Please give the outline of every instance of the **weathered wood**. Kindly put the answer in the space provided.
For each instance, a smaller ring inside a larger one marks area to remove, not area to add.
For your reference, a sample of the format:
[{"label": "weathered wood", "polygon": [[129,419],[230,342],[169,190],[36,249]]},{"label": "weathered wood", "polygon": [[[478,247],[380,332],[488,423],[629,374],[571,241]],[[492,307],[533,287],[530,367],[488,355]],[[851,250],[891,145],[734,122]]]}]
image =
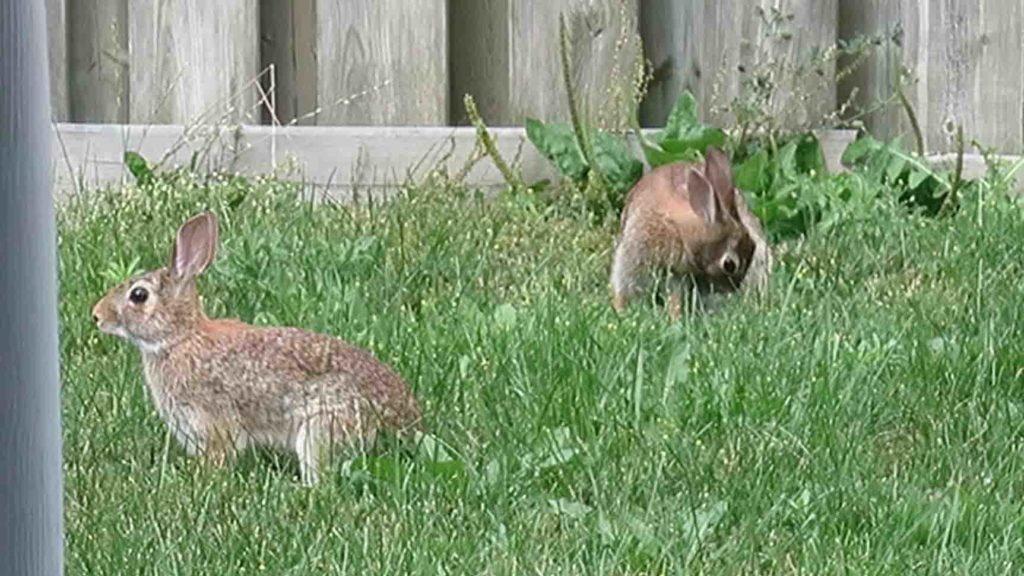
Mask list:
[{"label": "weathered wood", "polygon": [[697,96],[699,105],[705,105],[708,101],[701,89],[701,79],[703,72],[701,42],[707,35],[700,30],[703,20],[704,2],[676,2],[672,0],[641,0],[640,18],[639,22],[645,57],[653,68],[652,76],[641,110],[641,123],[646,126],[663,126],[677,98],[686,90]]},{"label": "weathered wood", "polygon": [[[604,125],[621,125],[623,109],[615,104],[607,105],[609,99],[615,100],[629,89],[636,63],[637,35],[637,2],[629,0],[601,0],[584,2],[577,0],[540,1],[518,0],[511,4],[510,85],[513,123],[521,124],[525,116],[531,115],[550,120],[568,120],[568,108],[559,53],[559,16],[564,13],[567,24],[571,49],[573,78],[582,104],[594,123]],[[632,35],[633,42],[619,43]]]},{"label": "weathered wood", "polygon": [[[566,121],[569,117],[559,49],[559,17],[565,13],[570,38],[574,81],[583,107],[595,124],[621,126],[629,116],[631,85],[637,65],[637,0],[497,0],[480,2],[458,16],[460,26],[452,41],[452,61],[455,95],[460,101],[464,93],[474,94],[485,120],[492,125],[521,125],[526,117]],[[452,5],[463,10],[472,0],[463,0]],[[464,113],[453,117],[465,121]]]},{"label": "weathered wood", "polygon": [[[742,83],[759,67],[775,71],[776,97],[770,106],[785,127],[813,126],[835,108],[836,94],[833,64],[824,66],[820,72],[795,73],[798,66],[808,61],[813,50],[825,50],[836,43],[838,20],[837,0],[695,0],[689,3],[670,0],[641,0],[641,28],[646,56],[653,65],[653,79],[641,112],[642,124],[652,126],[662,126],[682,90],[690,90],[697,98],[702,118],[723,125],[735,121],[730,114],[717,113],[740,93]],[[772,28],[770,18],[759,15],[758,9],[769,15],[773,8],[792,18]]]},{"label": "weathered wood", "polygon": [[[279,170],[281,178],[301,181],[314,188],[330,189],[344,196],[355,188],[364,190],[392,188],[404,182],[407,176],[419,178],[440,165],[454,173],[462,170],[475,151],[476,136],[474,128],[424,127],[369,127],[351,126],[305,127],[244,126],[237,130],[223,129],[204,138],[191,137],[181,125],[164,126],[57,124],[54,133],[53,176],[58,196],[131,181],[131,176],[123,166],[124,151],[133,150],[154,162],[163,158],[166,169],[189,164],[194,153],[204,154],[204,169],[253,175],[269,174]],[[522,151],[519,167],[532,180],[556,176],[549,163],[531,146],[526,145],[523,128],[497,128],[491,131],[499,151],[510,161]],[[502,176],[488,159],[481,159],[466,175],[467,184],[489,188],[502,185]]]},{"label": "weathered wood", "polygon": [[[1019,152],[1024,143],[1024,109],[1021,105],[1024,88],[1024,4],[1019,0],[979,0],[975,2],[954,2],[935,0],[903,0],[892,2],[844,0],[844,38],[861,34],[890,33],[897,25],[904,30],[900,48],[888,58],[877,58],[868,62],[860,76],[844,87],[847,92],[855,85],[865,91],[860,103],[868,105],[891,94],[896,66],[908,67],[916,83],[905,90],[922,128],[926,149],[933,151],[952,151],[955,147],[953,139],[957,126],[962,123],[966,137],[1005,152]],[[888,112],[868,117],[868,127],[874,134],[886,137],[902,135],[907,143],[909,130],[905,116],[897,107]]]},{"label": "weathered wood", "polygon": [[372,2],[339,2],[335,0],[316,0],[317,125],[442,125],[448,122],[447,0],[376,0]]},{"label": "weathered wood", "polygon": [[510,0],[449,0],[450,50],[451,107],[450,118],[454,124],[470,124],[464,108],[464,95],[472,94],[482,117],[491,125],[511,124],[511,100],[509,68],[510,64],[509,38],[510,30],[508,19]]},{"label": "weathered wood", "polygon": [[249,0],[137,0],[130,3],[129,14],[129,63],[130,91],[129,116],[131,122],[145,124],[168,123],[186,123],[223,124],[260,122],[255,82],[259,73],[258,4]]},{"label": "weathered wood", "polygon": [[[261,78],[261,83],[268,95],[273,92],[274,110],[263,106],[263,123],[311,125],[315,123],[314,113],[316,106],[316,31],[315,0],[294,0],[286,2],[279,0],[260,0],[261,69],[267,71]],[[273,75],[268,71],[273,65]]]},{"label": "weathered wood", "polygon": [[[416,182],[437,168],[454,175],[462,171],[475,152],[476,134],[472,127],[272,127],[268,126],[214,127],[201,132],[178,125],[165,126],[58,124],[54,133],[53,176],[58,196],[132,180],[123,165],[124,151],[135,150],[154,163],[162,160],[164,169],[188,164],[198,157],[200,170],[257,175],[275,173],[283,179],[301,182],[320,193],[326,190],[337,199],[347,199],[354,190],[380,192],[406,182],[409,177]],[[525,130],[521,127],[491,128],[498,150],[509,161],[515,160],[524,180],[532,182],[547,178],[559,178],[550,163],[526,142]],[[506,184],[489,158],[483,158],[465,173],[465,185],[492,190]],[[839,131],[825,131],[818,134],[830,169],[835,169],[850,134]],[[630,146],[636,149],[638,144],[630,137]]]},{"label": "weathered wood", "polygon": [[65,5],[64,0],[46,0],[46,13],[51,114],[55,121],[66,121],[68,116],[67,38],[66,29]]},{"label": "weathered wood", "polygon": [[[904,118],[898,104],[881,107],[877,105],[893,95],[893,82],[899,78],[901,65],[899,51],[887,41],[869,52],[866,59],[838,83],[838,101],[852,104],[847,117],[855,117],[864,123],[876,137],[894,137],[900,130],[900,123]],[[848,41],[861,34],[872,35],[878,34],[890,39],[901,24],[899,3],[888,0],[839,0],[839,37]],[[903,41],[917,36],[916,30],[903,30]],[[847,66],[853,63],[845,59],[839,66]]]},{"label": "weathered wood", "polygon": [[67,81],[69,88],[69,117],[72,121],[124,123],[128,121],[128,43],[127,0],[72,0],[67,3],[67,30],[68,46]]}]

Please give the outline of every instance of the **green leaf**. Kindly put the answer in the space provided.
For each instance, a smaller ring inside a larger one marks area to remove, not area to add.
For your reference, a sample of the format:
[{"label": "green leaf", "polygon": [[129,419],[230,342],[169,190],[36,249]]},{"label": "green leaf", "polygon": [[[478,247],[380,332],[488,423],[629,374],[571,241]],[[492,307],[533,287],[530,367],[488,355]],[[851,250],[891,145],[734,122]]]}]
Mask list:
[{"label": "green leaf", "polygon": [[726,140],[726,133],[720,129],[710,127],[699,122],[697,116],[696,101],[690,91],[685,91],[678,98],[664,128],[655,139],[656,147],[642,142],[644,151],[649,164],[654,167],[673,162],[697,160],[709,146],[722,146]]},{"label": "green leaf", "polygon": [[551,183],[550,179],[541,179],[529,185],[528,188],[534,192],[537,193],[543,192],[550,187]]},{"label": "green leaf", "polygon": [[124,155],[124,162],[128,169],[136,180],[137,184],[145,186],[153,182],[154,176],[152,169],[143,156],[133,151],[126,151]]},{"label": "green leaf", "polygon": [[[453,482],[457,481],[461,483],[468,481],[469,475],[464,462],[454,457],[452,448],[439,438],[428,433],[416,432],[417,458],[422,462],[426,471],[437,481]],[[373,470],[374,476],[377,477],[381,475],[378,471]]]},{"label": "green leaf", "polygon": [[694,161],[699,159],[699,154],[690,154],[684,155],[674,154],[655,146],[649,145],[645,143],[642,147],[648,163],[652,168],[679,161]]},{"label": "green leaf", "polygon": [[667,139],[662,142],[660,148],[656,148],[645,145],[643,148],[649,164],[653,167],[675,162],[692,162],[700,160],[708,147],[713,146],[722,146],[726,140],[726,135],[722,130],[713,128],[702,128],[699,132],[680,138]]},{"label": "green leaf", "polygon": [[[897,155],[891,155],[886,171],[886,176],[889,182],[895,182],[903,172],[906,165],[906,163],[904,159]],[[910,187],[914,189],[914,186]]]},{"label": "green leaf", "polygon": [[360,484],[366,484],[376,481],[395,484],[401,481],[403,470],[394,457],[388,456],[363,455],[342,463],[340,471],[343,477]]},{"label": "green leaf", "polygon": [[526,132],[529,139],[543,156],[553,163],[561,174],[577,183],[581,183],[586,177],[588,169],[584,158],[571,127],[567,124],[547,124],[529,117],[526,121]]},{"label": "green leaf", "polygon": [[795,160],[799,171],[804,174],[823,175],[825,171],[824,159],[820,144],[817,138],[812,134],[806,134],[797,139],[797,144],[795,154]]},{"label": "green leaf", "polygon": [[661,146],[664,150],[674,153],[681,153],[691,150],[695,150],[703,154],[706,149],[710,146],[722,146],[726,140],[726,133],[720,129],[701,127],[700,129],[691,131],[683,134],[676,138],[668,139],[662,141]]},{"label": "green leaf", "polygon": [[684,133],[688,132],[698,125],[696,106],[696,101],[693,95],[687,90],[682,93],[678,98],[668,118],[664,129],[657,138],[659,144],[663,144],[664,140],[675,139],[679,139]]},{"label": "green leaf", "polygon": [[435,436],[426,433],[416,432],[416,437],[419,455],[428,461],[433,462],[450,462],[454,460],[446,444]]},{"label": "green leaf", "polygon": [[841,157],[841,162],[848,167],[851,167],[862,162],[868,155],[881,147],[880,143],[870,136],[863,136],[850,143],[844,151]]},{"label": "green leaf", "polygon": [[593,159],[610,187],[615,191],[624,194],[639,180],[643,172],[643,164],[638,160],[624,143],[613,135],[603,131],[598,131],[594,140]]},{"label": "green leaf", "polygon": [[501,329],[507,330],[513,328],[516,323],[518,314],[516,308],[511,304],[507,303],[503,303],[496,308],[493,314],[494,325]]},{"label": "green leaf", "polygon": [[913,189],[911,190],[918,188],[922,183],[930,178],[932,174],[922,170],[911,169],[908,181],[908,188]]},{"label": "green leaf", "polygon": [[889,160],[894,152],[891,144],[884,144],[874,151],[866,157],[861,166],[861,171],[869,176],[876,182],[881,183],[883,180],[889,165]]},{"label": "green leaf", "polygon": [[691,355],[689,346],[685,345],[675,352],[670,361],[665,374],[662,398],[662,405],[668,407],[669,399],[672,390],[677,384],[684,385],[688,382]]},{"label": "green leaf", "polygon": [[524,467],[538,473],[567,464],[577,457],[579,451],[576,447],[574,439],[568,428],[560,427],[549,431],[544,440],[533,452],[525,455],[522,462]]},{"label": "green leaf", "polygon": [[724,516],[728,509],[727,503],[723,501],[717,501],[708,506],[704,507],[685,517],[682,528],[682,537],[688,544],[688,549],[686,557],[688,563],[699,553],[702,542],[706,541],[708,537]]},{"label": "green leaf", "polygon": [[776,161],[783,176],[789,179],[793,179],[797,177],[800,171],[797,161],[797,140],[792,140],[782,147],[778,152]]},{"label": "green leaf", "polygon": [[771,182],[769,170],[769,153],[765,150],[761,150],[748,158],[741,164],[734,168],[734,181],[736,186],[742,190],[759,193],[767,191]]},{"label": "green leaf", "polygon": [[582,518],[589,513],[593,508],[580,502],[563,498],[558,499],[549,499],[548,503],[557,515],[576,520]]},{"label": "green leaf", "polygon": [[[872,141],[870,149],[859,156],[857,164],[865,174],[877,181],[887,180],[891,184],[904,173],[909,171],[908,183],[907,188],[913,191],[926,182],[933,180],[938,183],[939,193],[946,193],[949,188],[949,183],[930,167],[918,158],[902,151],[898,139],[887,143]],[[847,155],[850,151],[849,146],[844,155],[844,162]]]}]

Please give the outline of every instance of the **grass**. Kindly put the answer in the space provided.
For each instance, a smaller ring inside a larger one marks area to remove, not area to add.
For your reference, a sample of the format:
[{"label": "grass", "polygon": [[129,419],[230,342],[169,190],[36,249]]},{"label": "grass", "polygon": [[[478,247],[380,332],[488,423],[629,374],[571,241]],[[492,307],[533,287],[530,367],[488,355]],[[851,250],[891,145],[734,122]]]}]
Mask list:
[{"label": "grass", "polygon": [[[303,205],[282,183],[225,179],[201,184],[184,177],[164,180],[145,190],[97,191],[64,207],[59,214],[67,556],[69,574],[1014,574],[1024,565],[1024,297],[1021,245],[1024,223],[1017,208],[965,198],[963,212],[943,220],[918,218],[884,206],[867,218],[851,218],[785,247],[766,302],[734,297],[720,311],[670,325],[661,310],[640,304],[620,318],[610,310],[607,277],[613,231],[523,196],[485,201],[471,191],[429,185],[409,192],[388,206]],[[295,462],[280,454],[251,452],[223,472],[186,457],[156,415],[143,388],[138,351],[92,327],[88,308],[113,283],[135,270],[163,265],[175,229],[188,215],[209,206],[221,216],[222,249],[200,286],[209,312],[261,324],[281,323],[329,332],[369,348],[404,374],[420,397],[431,433],[444,447],[432,456],[387,453],[353,462],[314,490],[299,487]]]}]

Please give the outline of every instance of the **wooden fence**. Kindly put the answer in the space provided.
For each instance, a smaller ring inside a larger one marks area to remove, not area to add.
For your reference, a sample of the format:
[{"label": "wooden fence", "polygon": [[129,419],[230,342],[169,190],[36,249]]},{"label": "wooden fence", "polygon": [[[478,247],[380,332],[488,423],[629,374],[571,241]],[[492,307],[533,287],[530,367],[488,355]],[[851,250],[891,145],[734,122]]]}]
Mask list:
[{"label": "wooden fence", "polygon": [[[917,0],[842,0],[840,4],[840,35],[847,37],[860,33],[900,34],[902,44],[882,57],[870,59],[863,68],[843,82],[846,93],[857,87],[865,101],[890,96],[893,77],[903,68],[908,69],[917,81],[908,88],[906,95],[916,112],[928,150],[950,151],[956,127],[962,123],[966,137],[1008,153],[1019,154],[1024,146],[1024,0],[981,0],[959,1]],[[897,107],[870,116],[867,124],[882,135],[908,131],[906,116]]]},{"label": "wooden fence", "polygon": [[[807,90],[782,90],[774,105],[795,115],[786,122],[802,122],[832,112],[852,95],[862,106],[891,97],[896,73],[905,66],[916,80],[905,91],[919,118],[929,150],[949,151],[951,127],[962,124],[967,135],[1004,152],[1018,152],[1024,141],[1024,0],[634,0],[46,0],[50,38],[52,108],[58,121],[129,124],[465,125],[462,96],[473,94],[486,121],[493,126],[521,125],[525,117],[568,119],[559,54],[559,14],[566,16],[575,79],[586,109],[605,123],[623,123],[641,46],[654,71],[640,119],[647,127],[662,123],[681,89],[696,93],[703,117],[721,124],[731,120],[720,112],[758,62],[789,61],[812,50],[829,50],[839,40],[876,32],[900,37],[900,45],[879,51],[854,74],[837,79],[832,65],[798,80]],[[883,137],[906,134],[905,114],[896,106],[866,116],[871,131]],[[787,17],[778,26],[759,14],[775,10]]]}]

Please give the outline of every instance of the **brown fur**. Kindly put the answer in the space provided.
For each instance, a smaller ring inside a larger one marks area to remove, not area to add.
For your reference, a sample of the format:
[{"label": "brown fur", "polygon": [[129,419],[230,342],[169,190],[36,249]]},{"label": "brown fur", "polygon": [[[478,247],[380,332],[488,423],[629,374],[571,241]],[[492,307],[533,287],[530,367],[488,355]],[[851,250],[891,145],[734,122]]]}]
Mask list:
[{"label": "brown fur", "polygon": [[739,289],[755,254],[756,242],[745,220],[756,219],[747,209],[740,192],[733,187],[728,161],[723,152],[709,148],[705,164],[676,163],[658,167],[644,176],[628,194],[621,220],[621,233],[616,246],[611,280],[614,292],[614,307],[621,311],[641,287],[643,275],[653,270],[662,270],[668,273],[668,311],[673,320],[680,316],[683,291],[695,288],[700,292],[727,293]]},{"label": "brown fur", "polygon": [[[158,412],[190,454],[202,454],[218,466],[231,460],[236,451],[250,444],[270,444],[290,449],[298,455],[304,484],[317,483],[322,456],[332,443],[362,450],[372,445],[381,431],[405,433],[421,428],[418,404],[399,375],[368,352],[334,337],[291,328],[266,328],[250,326],[235,319],[208,319],[203,312],[193,279],[211,263],[217,245],[216,217],[204,212],[182,225],[169,266],[116,285],[95,306],[92,312],[100,330],[132,340],[141,350],[146,384]],[[137,287],[148,291],[145,302],[134,302],[129,297]]]}]

